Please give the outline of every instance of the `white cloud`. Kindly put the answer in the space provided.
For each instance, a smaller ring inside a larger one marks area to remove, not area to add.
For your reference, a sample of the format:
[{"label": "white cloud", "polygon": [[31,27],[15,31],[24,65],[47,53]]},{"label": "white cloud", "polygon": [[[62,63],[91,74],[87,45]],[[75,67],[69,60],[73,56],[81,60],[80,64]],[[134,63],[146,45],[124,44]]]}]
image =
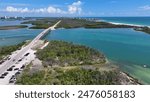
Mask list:
[{"label": "white cloud", "polygon": [[69,8],[67,9],[69,10],[65,11],[57,7],[51,6],[50,6],[46,8],[40,8],[34,9],[36,8],[30,9],[26,7],[24,8],[19,8],[11,6],[7,6],[5,10],[6,12],[10,12],[25,13],[42,13],[57,14],[75,14],[79,13],[80,14],[82,10],[81,6],[82,4],[82,2],[81,1],[79,1],[72,3],[73,4],[66,6]]},{"label": "white cloud", "polygon": [[55,8],[50,6],[50,7],[47,8],[47,12],[50,13],[61,13],[62,10],[58,8]]},{"label": "white cloud", "polygon": [[150,6],[149,5],[146,5],[139,8],[142,10],[150,10]]},{"label": "white cloud", "polygon": [[11,6],[7,6],[6,9],[7,12],[19,12],[23,13],[30,12],[28,8],[15,8]]},{"label": "white cloud", "polygon": [[80,1],[76,1],[78,2],[75,2],[71,5],[78,6],[79,6],[83,3]]},{"label": "white cloud", "polygon": [[71,5],[68,6],[68,13],[72,14],[77,13],[79,13],[80,14],[82,10],[81,6],[82,4],[82,2],[80,1],[76,1],[78,2],[75,2]]},{"label": "white cloud", "polygon": [[58,14],[63,14],[66,12],[62,10],[61,9],[50,6],[46,8],[33,9],[23,8],[16,8],[11,6],[7,6],[5,10],[7,12],[12,12],[25,13],[45,13]]}]

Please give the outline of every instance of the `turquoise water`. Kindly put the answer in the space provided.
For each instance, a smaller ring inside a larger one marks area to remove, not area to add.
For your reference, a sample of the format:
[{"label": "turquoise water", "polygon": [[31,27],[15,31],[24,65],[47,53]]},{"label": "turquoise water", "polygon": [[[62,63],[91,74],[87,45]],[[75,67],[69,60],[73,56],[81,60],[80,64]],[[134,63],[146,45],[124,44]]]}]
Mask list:
[{"label": "turquoise water", "polygon": [[78,29],[66,29],[53,31],[51,34],[46,37],[46,39],[51,40],[62,40],[72,42],[79,44],[82,44],[96,49],[103,52],[109,59],[114,61],[118,64],[120,65],[121,69],[129,73],[140,80],[141,81],[146,84],[150,84],[150,68],[143,68],[143,64],[144,66],[145,64],[149,67],[150,65],[150,35],[146,34],[142,32],[138,32],[131,29],[85,29],[82,28]]},{"label": "turquoise water", "polygon": [[24,28],[26,29],[22,29],[10,30],[0,30],[0,46],[13,45],[20,43],[27,40],[30,40],[37,36],[42,30],[32,30],[28,29]]},{"label": "turquoise water", "polygon": [[139,25],[150,26],[150,17],[99,17],[98,19],[110,22],[120,23],[133,24]]},{"label": "turquoise water", "polygon": [[[46,38],[46,39],[51,40],[62,40],[72,42],[79,44],[82,44],[96,49],[104,53],[106,56],[108,58],[115,63],[116,63],[120,66],[122,70],[127,72],[145,84],[150,84],[150,35],[142,32],[138,32],[133,30],[134,29],[87,29],[79,28],[77,29],[59,29],[51,32]],[[28,29],[24,28],[26,29],[8,30],[0,30],[0,46],[12,45],[20,43],[26,40],[28,40],[32,39],[39,34],[39,33],[44,30],[32,30]],[[149,19],[147,18],[146,17],[147,21],[143,18],[143,22],[142,24],[147,25],[145,24],[150,25]],[[0,25],[12,25],[14,24],[12,23],[8,23],[8,24],[5,22],[4,24],[0,23]],[[145,64],[149,67],[143,69],[143,64],[144,66]],[[126,22],[119,21],[119,18],[118,20],[120,24],[121,23],[125,23]],[[13,23],[15,24],[18,24],[18,22]],[[136,20],[131,21],[134,22],[136,22]],[[128,20],[128,23],[132,23],[130,22]],[[140,22],[141,22],[142,18],[141,18]],[[136,23],[138,24],[140,24],[140,23]],[[121,18],[124,19],[126,18]]]}]

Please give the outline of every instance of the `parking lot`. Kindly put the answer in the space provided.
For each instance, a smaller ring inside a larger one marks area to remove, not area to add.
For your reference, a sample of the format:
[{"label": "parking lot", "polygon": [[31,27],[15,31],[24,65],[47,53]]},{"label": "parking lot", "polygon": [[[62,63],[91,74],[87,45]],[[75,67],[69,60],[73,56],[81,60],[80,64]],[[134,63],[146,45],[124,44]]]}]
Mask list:
[{"label": "parking lot", "polygon": [[[5,85],[11,85],[15,84],[16,80],[16,79],[22,72],[26,66],[27,65],[32,61],[34,60],[36,56],[33,54],[36,52],[30,49],[25,53],[25,55],[19,59],[16,63],[7,69],[6,70],[6,71],[1,74],[0,77],[0,84]],[[11,55],[9,56],[10,58],[14,56],[15,56],[16,53],[17,55],[17,51],[15,52]],[[6,61],[9,60],[8,58]],[[2,62],[5,63],[7,62]]]}]

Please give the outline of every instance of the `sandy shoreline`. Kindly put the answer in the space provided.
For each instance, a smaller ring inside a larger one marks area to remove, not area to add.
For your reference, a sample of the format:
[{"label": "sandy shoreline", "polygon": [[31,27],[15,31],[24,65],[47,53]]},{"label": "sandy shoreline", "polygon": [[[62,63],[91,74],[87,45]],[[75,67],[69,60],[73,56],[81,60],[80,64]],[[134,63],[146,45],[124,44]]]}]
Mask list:
[{"label": "sandy shoreline", "polygon": [[131,26],[144,27],[149,27],[150,29],[150,26],[139,25],[133,24],[120,23],[111,22],[107,22],[109,23],[117,25],[127,25]]},{"label": "sandy shoreline", "polygon": [[130,26],[143,27],[149,27],[150,29],[150,26],[144,25],[132,24],[125,23],[121,23],[111,22],[103,20],[97,20],[97,22],[106,22],[117,25],[126,25]]}]

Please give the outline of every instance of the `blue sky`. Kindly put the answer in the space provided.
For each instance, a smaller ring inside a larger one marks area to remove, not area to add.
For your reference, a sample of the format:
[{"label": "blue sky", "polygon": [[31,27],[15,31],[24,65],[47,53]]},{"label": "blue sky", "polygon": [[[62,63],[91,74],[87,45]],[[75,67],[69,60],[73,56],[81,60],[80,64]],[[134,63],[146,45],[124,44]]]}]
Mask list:
[{"label": "blue sky", "polygon": [[150,0],[0,0],[0,16],[5,16],[3,15],[10,16],[150,16]]}]

